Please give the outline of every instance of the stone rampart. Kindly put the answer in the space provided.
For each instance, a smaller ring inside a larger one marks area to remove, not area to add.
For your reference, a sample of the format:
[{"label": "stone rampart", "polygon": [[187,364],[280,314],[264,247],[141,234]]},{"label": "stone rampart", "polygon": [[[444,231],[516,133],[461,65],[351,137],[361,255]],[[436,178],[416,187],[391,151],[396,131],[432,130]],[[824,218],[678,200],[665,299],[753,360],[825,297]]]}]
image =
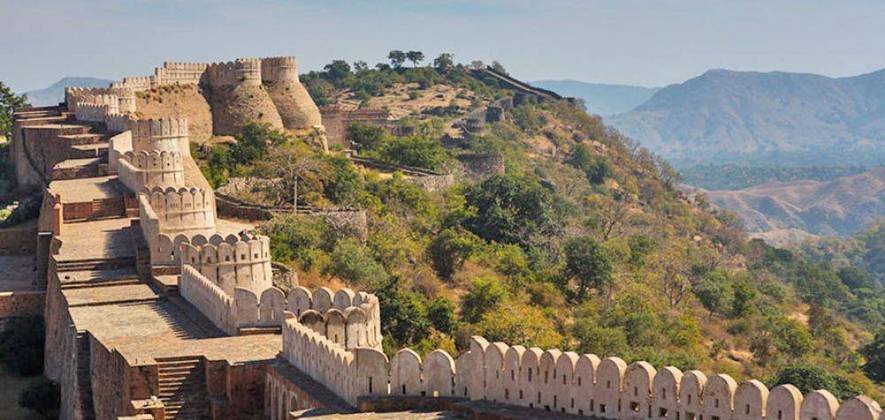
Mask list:
[{"label": "stone rampart", "polygon": [[132,132],[132,142],[134,151],[160,151],[179,152],[185,155],[189,155],[188,125],[186,118],[163,118],[161,119],[134,120],[129,123],[129,127]]},{"label": "stone rampart", "polygon": [[244,85],[255,86],[259,86],[261,83],[262,72],[261,67],[261,60],[256,58],[239,58],[233,61],[220,63],[215,63],[208,66],[206,70],[208,84],[214,88],[238,86]]},{"label": "stone rampart", "polygon": [[160,85],[179,84],[198,84],[210,63],[170,62],[166,61],[163,66],[155,68],[155,76]]},{"label": "stone rampart", "polygon": [[301,323],[347,349],[362,347],[381,349],[382,339],[380,324],[380,305],[377,296],[363,292],[354,292],[346,287],[333,293],[330,289],[324,287],[311,291],[303,287],[296,287],[288,293],[286,309],[294,314]]},{"label": "stone rampart", "polygon": [[185,185],[185,176],[183,162],[184,157],[179,152],[159,151],[127,151],[118,159],[113,167],[118,173],[119,180],[131,190],[136,193],[155,188],[179,187]]},{"label": "stone rampart", "polygon": [[[259,296],[267,289],[273,287],[269,237],[241,233],[240,236],[230,235],[224,238],[217,234],[207,238],[201,235],[193,236],[190,241],[182,242],[177,249],[179,250],[182,264],[190,265],[231,296],[235,294],[237,288],[248,290]],[[160,249],[168,245],[176,245],[165,235],[160,235]]]},{"label": "stone rampart", "polygon": [[616,357],[601,359],[595,355],[490,343],[481,337],[473,337],[469,350],[455,360],[443,350],[432,351],[423,359],[412,350],[402,349],[389,362],[384,354],[372,349],[358,348],[350,352],[296,320],[293,313],[283,328],[284,355],[290,363],[321,382],[352,405],[365,396],[397,396],[462,397],[557,412],[611,419],[663,418],[668,419],[800,419],[875,420],[880,418],[881,408],[871,399],[861,396],[839,403],[828,391],[818,390],[803,396],[794,385],[780,385],[770,390],[759,381],[751,380],[738,384],[730,376],[721,374],[708,377],[700,371],[683,372],[670,366],[657,370],[646,362],[627,363]]},{"label": "stone rampart", "polygon": [[237,335],[237,325],[234,306],[234,298],[226,293],[211,281],[201,274],[193,266],[183,266],[181,272],[181,278],[179,282],[179,294],[193,305],[220,329],[230,335]]},{"label": "stone rampart", "polygon": [[166,188],[154,187],[147,193],[139,194],[140,207],[150,205],[159,219],[161,233],[197,232],[211,235],[215,228],[215,206],[212,192],[193,187],[189,188]]}]

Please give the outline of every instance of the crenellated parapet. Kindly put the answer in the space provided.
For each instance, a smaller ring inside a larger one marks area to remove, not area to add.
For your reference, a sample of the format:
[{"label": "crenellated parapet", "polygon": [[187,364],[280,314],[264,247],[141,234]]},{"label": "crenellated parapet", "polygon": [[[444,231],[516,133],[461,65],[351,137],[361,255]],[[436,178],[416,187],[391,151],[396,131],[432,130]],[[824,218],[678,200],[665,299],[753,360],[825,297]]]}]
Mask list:
[{"label": "crenellated parapet", "polygon": [[109,86],[112,88],[126,88],[131,89],[136,92],[139,92],[151,89],[159,86],[156,76],[134,76],[132,77],[124,77],[121,82],[114,82]]},{"label": "crenellated parapet", "polygon": [[335,343],[349,349],[357,347],[367,347],[381,349],[382,337],[380,326],[380,306],[377,296],[363,292],[354,292],[346,287],[333,293],[330,289],[323,287],[312,291],[303,287],[297,287],[288,292],[286,309],[296,316],[302,324],[325,336]]},{"label": "crenellated parapet", "polygon": [[194,187],[188,188],[176,188],[170,187],[166,188],[154,187],[149,191],[139,194],[140,206],[151,206],[160,223],[160,233],[171,234],[185,232],[210,233],[214,232],[216,216],[215,211],[215,202],[213,192]]},{"label": "crenellated parapet", "polygon": [[[233,235],[222,237],[216,234],[208,238],[202,237],[193,237],[190,241],[180,244],[178,249],[181,264],[192,266],[233,297],[236,288],[246,289],[259,296],[267,289],[273,287],[270,250],[270,241],[268,237],[241,232],[239,236]],[[161,234],[161,247],[164,240]]]},{"label": "crenellated parapet", "polygon": [[133,120],[129,125],[132,132],[133,150],[137,152],[140,151],[161,151],[187,153],[189,149],[188,132],[188,124],[186,118],[163,118],[161,119]]},{"label": "crenellated parapet", "polygon": [[160,85],[181,84],[199,84],[210,63],[174,62],[170,62],[166,61],[162,66],[155,69],[155,76]]},{"label": "crenellated parapet", "polygon": [[185,185],[185,175],[182,154],[177,151],[134,151],[130,150],[122,154],[114,166],[121,182],[134,192],[159,188],[181,187]]},{"label": "crenellated parapet", "polygon": [[299,82],[297,62],[296,57],[270,57],[261,59],[261,78],[263,83],[288,82]]},{"label": "crenellated parapet", "polygon": [[214,88],[240,86],[257,86],[261,85],[261,60],[257,58],[239,58],[233,61],[212,64],[207,67],[207,81],[210,86]]},{"label": "crenellated parapet", "polygon": [[793,385],[785,384],[769,389],[756,379],[739,383],[724,373],[708,377],[697,370],[683,372],[673,367],[657,369],[647,362],[640,361],[629,364],[617,357],[600,358],[594,355],[509,345],[500,342],[488,343],[483,337],[472,337],[469,350],[456,359],[443,350],[435,350],[423,358],[411,349],[402,349],[389,359],[380,351],[366,348],[346,349],[300,322],[294,314],[287,315],[283,328],[283,355],[294,366],[322,383],[353,406],[360,397],[385,396],[459,397],[597,418],[614,419],[658,418],[667,419],[707,418],[711,419],[874,420],[880,419],[883,411],[876,402],[864,396],[859,396],[840,403],[829,391],[819,390],[804,395]]}]

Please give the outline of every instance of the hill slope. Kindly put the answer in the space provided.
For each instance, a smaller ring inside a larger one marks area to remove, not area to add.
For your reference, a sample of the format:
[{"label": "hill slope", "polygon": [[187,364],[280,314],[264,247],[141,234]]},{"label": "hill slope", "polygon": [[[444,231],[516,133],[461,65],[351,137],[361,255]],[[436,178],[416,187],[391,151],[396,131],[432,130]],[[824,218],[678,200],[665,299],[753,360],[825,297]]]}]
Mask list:
[{"label": "hill slope", "polygon": [[796,229],[817,235],[838,235],[843,236],[857,232],[885,214],[885,168],[881,167],[860,174],[842,177],[826,182],[808,180],[782,183],[771,183],[734,191],[708,191],[708,198],[717,206],[737,212],[750,232],[786,231]]},{"label": "hill slope", "polygon": [[885,70],[848,78],[830,78],[818,75],[775,72],[767,73],[711,70],[698,77],[660,90],[648,101],[631,111],[613,117],[608,121],[624,134],[679,164],[702,162],[732,162],[749,161],[796,165],[803,164],[881,164],[885,158],[885,98],[881,93],[885,88]]},{"label": "hill slope", "polygon": [[47,88],[25,92],[30,104],[36,106],[45,106],[54,105],[64,100],[64,88],[69,86],[88,87],[107,87],[111,80],[88,77],[64,77]]},{"label": "hill slope", "polygon": [[623,85],[591,83],[572,80],[543,80],[531,82],[531,84],[545,89],[554,91],[565,97],[574,97],[583,99],[591,112],[604,116],[614,115],[632,110],[652,97],[652,95],[661,88]]}]

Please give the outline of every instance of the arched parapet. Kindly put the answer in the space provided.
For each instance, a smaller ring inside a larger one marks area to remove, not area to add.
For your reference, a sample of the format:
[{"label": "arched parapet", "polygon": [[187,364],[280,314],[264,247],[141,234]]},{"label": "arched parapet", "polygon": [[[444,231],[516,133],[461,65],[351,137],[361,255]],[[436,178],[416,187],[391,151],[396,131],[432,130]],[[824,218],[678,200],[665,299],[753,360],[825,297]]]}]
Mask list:
[{"label": "arched parapet", "polygon": [[259,86],[261,83],[261,61],[256,58],[239,58],[233,61],[221,63],[213,63],[206,68],[207,80],[210,86],[214,88],[218,88],[240,86]]},{"label": "arched parapet", "polygon": [[554,405],[554,410],[564,413],[576,413],[576,409],[577,405],[574,378],[576,368],[579,357],[577,353],[571,352],[564,352],[558,357],[554,372],[554,379],[555,383],[553,387],[554,395],[558,396]]},{"label": "arched parapet", "polygon": [[[485,351],[484,359],[485,398],[494,402],[502,402],[506,401],[505,396],[506,378],[510,371],[505,371],[504,362],[505,356],[509,349],[506,343],[499,342],[495,342],[488,345]],[[459,371],[459,375],[463,373]]]},{"label": "arched parapet", "polygon": [[355,294],[352,289],[347,288],[343,288],[335,292],[333,298],[333,307],[342,310],[352,306],[359,306],[354,304],[354,300]]},{"label": "arched parapet", "polygon": [[309,289],[302,286],[298,286],[289,291],[287,298],[287,308],[297,316],[301,316],[301,313],[312,308],[312,294]]},{"label": "arched parapet", "polygon": [[[367,323],[368,319],[366,314],[361,308],[355,307],[350,307],[343,312],[346,319],[346,344],[345,348],[365,347],[380,348],[380,343],[370,343]],[[334,308],[330,310],[338,310]]]},{"label": "arched parapet", "polygon": [[263,83],[288,82],[299,82],[298,74],[297,61],[295,57],[270,57],[261,59],[261,78]]},{"label": "arched parapet", "polygon": [[190,266],[184,266],[179,281],[179,292],[183,298],[192,304],[221,330],[233,335],[237,333],[237,324],[233,300],[211,282]]},{"label": "arched parapet", "polygon": [[768,388],[758,380],[749,380],[740,384],[735,392],[734,401],[734,408],[732,412],[732,420],[757,420],[764,417],[766,412],[766,405],[769,394]]},{"label": "arched parapet", "polygon": [[[388,360],[384,353],[378,350],[369,348],[357,348],[352,350],[353,355],[354,375],[352,383],[353,388],[352,393],[353,397],[364,396],[383,396],[388,395],[389,391]],[[351,401],[352,405],[355,398]]]},{"label": "arched parapet", "polygon": [[576,363],[573,381],[574,387],[574,394],[576,402],[575,413],[581,415],[590,415],[595,412],[597,399],[596,388],[597,372],[600,361],[598,356],[591,354],[580,355]]},{"label": "arched parapet", "polygon": [[324,312],[330,309],[333,305],[333,297],[334,295],[330,288],[325,287],[321,287],[313,291],[313,309],[314,309],[320,312]]},{"label": "arched parapet", "polygon": [[679,389],[683,374],[680,370],[671,366],[662,368],[656,372],[653,383],[652,414],[658,418],[669,419],[673,419],[682,418],[678,415],[679,409]]},{"label": "arched parapet", "polygon": [[504,361],[504,365],[505,403],[517,405],[521,404],[521,400],[524,398],[525,394],[521,386],[521,360],[527,349],[520,345],[515,345],[510,347],[505,354]]},{"label": "arched parapet", "polygon": [[703,372],[696,370],[692,370],[684,373],[681,381],[679,397],[680,405],[680,409],[683,418],[699,417],[703,410],[703,392],[707,381],[707,377]]},{"label": "arched parapet", "polygon": [[332,308],[324,314],[325,321],[325,336],[334,343],[339,345],[344,348],[347,348],[347,321],[345,315],[340,310]]},{"label": "arched parapet", "polygon": [[877,402],[866,396],[862,395],[842,402],[836,413],[836,420],[882,420],[883,411]]},{"label": "arched parapet", "polygon": [[325,335],[325,320],[322,314],[315,310],[311,310],[303,311],[299,318],[299,322],[318,334]]},{"label": "arched parapet", "polygon": [[705,418],[716,418],[725,419],[729,418],[733,410],[734,394],[737,388],[737,383],[730,375],[718,374],[709,378],[704,386],[703,395],[703,412]]},{"label": "arched parapet", "polygon": [[595,389],[597,400],[596,415],[603,418],[619,418],[622,411],[619,406],[624,375],[626,372],[627,365],[622,359],[615,357],[607,357],[600,362],[597,371],[597,377]]},{"label": "arched parapet", "polygon": [[541,406],[540,395],[538,389],[540,364],[540,360],[543,350],[536,347],[532,347],[525,350],[519,364],[521,371],[519,386],[521,391],[520,404],[524,406],[535,408]]},{"label": "arched parapet", "polygon": [[544,350],[539,358],[538,379],[535,390],[536,394],[540,394],[538,406],[543,409],[553,411],[558,411],[559,404],[561,403],[559,394],[557,395],[556,377],[558,373],[556,368],[558,361],[562,354],[561,350],[555,349]]},{"label": "arched parapet", "polygon": [[[268,288],[273,287],[269,237],[256,236],[246,241],[234,236],[227,237],[223,242],[219,242],[219,237],[207,239],[204,235],[196,234],[193,238],[202,237],[201,242],[189,241],[189,245],[180,252],[185,257],[182,262],[197,267],[199,271],[209,278],[215,279],[219,286],[227,292],[232,294],[234,288],[242,288],[250,290],[258,296]],[[191,200],[195,196],[187,195]]]},{"label": "arched parapet", "polygon": [[424,389],[425,395],[431,397],[454,396],[455,392],[454,387],[455,363],[453,358],[446,351],[437,349],[428,354],[425,358],[422,365]]},{"label": "arched parapet", "polygon": [[800,419],[805,420],[834,420],[839,406],[838,400],[833,394],[826,390],[816,390],[805,395],[800,408]]},{"label": "arched parapet", "polygon": [[397,395],[416,396],[424,394],[424,387],[421,378],[422,361],[419,355],[411,349],[406,348],[397,352],[390,361],[390,373],[391,395]]},{"label": "arched parapet", "polygon": [[188,122],[187,118],[163,118],[157,119],[135,120],[131,121],[129,125],[132,132],[133,144],[133,150],[138,151],[157,151],[178,152],[184,155],[189,155],[188,128]]},{"label": "arched parapet", "polygon": [[254,327],[259,325],[259,299],[254,292],[248,289],[236,288],[234,295],[234,302],[236,310],[237,322],[237,327]]},{"label": "arched parapet", "polygon": [[[160,222],[161,232],[166,233],[191,232],[195,234],[210,234],[214,231],[216,218],[214,192],[194,187],[188,188],[184,187],[176,188],[170,187],[162,188],[155,185],[146,195]],[[162,164],[171,162],[177,158],[180,164],[180,156],[173,156],[164,152],[159,152],[159,160]]]},{"label": "arched parapet", "polygon": [[285,295],[281,290],[275,287],[272,287],[265,290],[260,297],[259,308],[259,317],[260,325],[265,326],[275,326],[280,325],[283,319],[283,313],[286,304]]},{"label": "arched parapet", "polygon": [[469,343],[469,350],[461,355],[458,359],[458,369],[456,377],[456,393],[461,397],[468,398],[472,400],[478,400],[486,398],[486,390],[489,380],[486,376],[485,359],[485,354],[490,345],[486,339],[480,336],[471,336]]},{"label": "arched parapet", "polygon": [[622,399],[624,417],[629,418],[641,418],[652,417],[651,403],[653,382],[656,375],[656,370],[650,363],[643,361],[631,363],[625,372]]}]

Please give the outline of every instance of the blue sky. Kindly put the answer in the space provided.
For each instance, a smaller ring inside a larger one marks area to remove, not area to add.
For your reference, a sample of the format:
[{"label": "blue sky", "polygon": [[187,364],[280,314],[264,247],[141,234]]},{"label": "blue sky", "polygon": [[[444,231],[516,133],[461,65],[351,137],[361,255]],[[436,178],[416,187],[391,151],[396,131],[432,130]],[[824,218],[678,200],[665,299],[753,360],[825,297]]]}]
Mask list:
[{"label": "blue sky", "polygon": [[515,75],[524,79],[567,78],[596,82],[657,86],[680,82],[714,68],[767,71],[776,70],[816,73],[832,76],[854,75],[885,68],[885,1],[838,1],[650,0],[451,0],[300,0],[234,1],[212,0],[0,0],[0,78],[19,91],[44,87],[64,76],[120,77],[126,75],[147,75],[163,61],[223,61],[242,56],[297,55],[302,71],[319,68],[333,59],[381,61],[390,49],[419,49],[429,57],[444,51],[454,53],[458,61],[499,60]]}]

